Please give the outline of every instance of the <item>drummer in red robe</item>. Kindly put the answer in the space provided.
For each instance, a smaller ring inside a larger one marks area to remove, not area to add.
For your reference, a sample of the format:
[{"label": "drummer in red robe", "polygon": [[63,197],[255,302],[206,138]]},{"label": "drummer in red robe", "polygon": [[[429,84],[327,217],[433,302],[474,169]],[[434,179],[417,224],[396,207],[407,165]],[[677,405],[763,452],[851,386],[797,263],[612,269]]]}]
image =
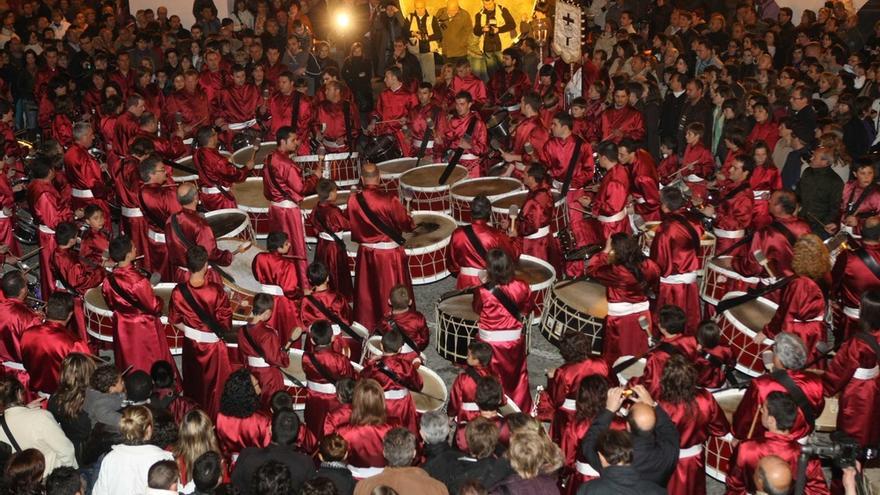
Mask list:
[{"label": "drummer in red robe", "polygon": [[21,337],[21,361],[30,378],[30,390],[41,395],[49,395],[57,390],[62,362],[67,355],[74,352],[90,355],[91,353],[85,341],[79,338],[76,332],[67,327],[73,313],[74,298],[69,294],[59,292],[48,297],[45,310],[46,320],[26,329]]},{"label": "drummer in red robe", "polygon": [[[600,473],[590,466],[580,448],[581,443],[597,415],[605,409],[609,387],[607,378],[601,375],[593,374],[585,377],[579,382],[574,392],[576,412],[572,421],[567,422],[561,432],[561,437],[558,443],[564,457],[566,466],[573,472],[569,480],[567,489],[563,493],[569,495],[574,495],[583,484],[599,477]],[[610,429],[621,430],[626,429],[626,422],[619,417],[615,417]]]},{"label": "drummer in red robe", "polygon": [[212,418],[218,413],[221,394],[216,392],[234,369],[224,339],[232,333],[232,312],[228,297],[223,286],[207,279],[208,253],[202,245],[197,245],[187,250],[187,268],[190,273],[189,279],[178,284],[172,291],[168,321],[185,334],[182,353],[183,390],[185,395],[195,400]]},{"label": "drummer in red robe", "polygon": [[658,403],[669,416],[679,432],[679,461],[668,483],[667,488],[669,495],[683,495],[706,494],[705,462],[703,454],[703,444],[710,436],[723,437],[729,433],[730,425],[723,410],[709,390],[699,388],[696,369],[684,355],[678,354],[669,357],[663,369],[658,385]]},{"label": "drummer in red robe", "polygon": [[399,67],[393,66],[387,68],[384,75],[384,82],[386,87],[380,94],[369,123],[366,128],[366,133],[377,137],[386,134],[392,134],[397,141],[403,156],[410,156],[409,141],[403,133],[403,125],[411,110],[417,106],[417,100],[414,94],[409,91],[401,81],[402,73]]},{"label": "drummer in red robe", "polygon": [[[168,263],[174,271],[174,279],[179,282],[185,281],[189,276],[187,257],[187,251],[194,246],[202,246],[208,253],[208,263],[215,263],[220,266],[229,266],[232,262],[233,256],[245,251],[241,247],[247,247],[247,243],[242,244],[236,251],[222,250],[218,248],[214,234],[206,220],[196,212],[198,197],[196,187],[190,183],[182,183],[177,190],[177,200],[181,207],[181,212],[169,216],[164,228],[165,239],[168,252]],[[212,270],[208,270],[208,280],[221,284],[220,275]]]},{"label": "drummer in red robe", "polygon": [[488,91],[486,85],[482,80],[474,75],[470,63],[466,60],[459,60],[455,66],[455,75],[450,86],[450,95],[456,97],[461,92],[466,92],[471,95],[473,103],[480,109],[488,100]]},{"label": "drummer in red robe", "polygon": [[855,178],[845,184],[842,197],[844,201],[841,205],[840,226],[831,225],[833,231],[842,229],[855,238],[859,238],[866,219],[870,217],[880,215],[880,189],[875,182],[875,171],[873,161],[869,160],[860,160],[855,166]]},{"label": "drummer in red robe", "polygon": [[629,199],[630,187],[630,175],[626,167],[619,164],[618,159],[619,155],[617,145],[610,141],[606,141],[599,144],[597,150],[600,167],[605,171],[597,192],[593,195],[585,195],[578,198],[578,203],[584,208],[591,208],[591,212],[594,218],[588,223],[592,228],[592,236],[588,244],[600,244],[616,233],[630,233],[631,229],[630,222],[627,212],[627,203]]},{"label": "drummer in red robe", "polygon": [[199,127],[210,123],[210,102],[205,93],[198,85],[199,73],[192,69],[188,69],[184,74],[184,86],[181,90],[172,92],[166,99],[165,128],[170,129],[175,129],[180,126],[187,137],[192,138]]},{"label": "drummer in red robe", "polygon": [[348,467],[355,479],[362,479],[380,473],[386,464],[383,455],[383,439],[388,432],[397,426],[393,419],[388,417],[385,406],[384,393],[382,386],[373,379],[362,379],[357,382],[353,398],[351,419],[337,429],[337,433],[348,443],[348,454],[347,459]]},{"label": "drummer in red robe", "polygon": [[509,166],[503,175],[510,175],[521,180],[528,165],[535,161],[540,161],[546,142],[550,139],[550,135],[539,116],[539,111],[541,107],[541,100],[537,93],[527,91],[520,100],[519,107],[522,117],[514,129],[509,151],[502,151],[501,156]]},{"label": "drummer in red robe", "polygon": [[637,356],[646,353],[652,330],[649,302],[647,295],[656,285],[660,276],[660,270],[656,263],[643,255],[637,239],[626,234],[614,234],[607,239],[605,249],[589,259],[585,274],[605,286],[608,303],[608,314],[606,318],[602,352],[606,362],[610,364],[623,355]]},{"label": "drummer in red robe", "polygon": [[382,335],[381,344],[382,356],[369,355],[360,374],[362,378],[375,380],[383,387],[385,399],[387,414],[402,426],[413,432],[418,432],[418,421],[416,413],[415,404],[410,391],[421,391],[424,385],[422,377],[417,371],[421,363],[420,357],[413,360],[404,356],[400,352],[405,340],[400,332],[393,330]]},{"label": "drummer in red robe", "polygon": [[769,224],[773,219],[769,210],[769,202],[772,192],[782,189],[782,185],[780,169],[772,162],[771,149],[764,141],[757,141],[752,144],[752,155],[755,160],[755,167],[749,178],[754,197],[754,228],[760,228]]},{"label": "drummer in red robe", "polygon": [[[303,327],[308,328],[318,321],[323,320],[331,321],[334,336],[333,347],[336,351],[344,354],[355,360],[360,360],[363,336],[350,334],[348,330],[343,329],[343,324],[351,326],[352,322],[352,315],[350,303],[344,296],[331,289],[329,285],[329,274],[326,266],[319,262],[314,262],[309,266],[308,275],[308,281],[311,289],[307,290],[301,304],[301,315]],[[308,350],[308,341],[305,346]]]},{"label": "drummer in red robe", "polygon": [[874,419],[880,411],[880,352],[880,292],[873,290],[861,294],[861,330],[856,332],[844,342],[828,365],[822,377],[826,396],[833,397],[840,393],[837,429],[859,442],[862,447],[876,446],[880,440],[880,427]]},{"label": "drummer in red robe", "polygon": [[326,431],[324,427],[326,418],[332,411],[341,406],[337,397],[336,385],[340,380],[355,378],[356,374],[351,362],[348,357],[334,350],[331,344],[334,338],[331,324],[325,320],[318,320],[309,329],[309,339],[314,349],[303,354],[302,367],[306,378],[307,392],[305,403],[304,419],[306,428],[319,439],[323,437]]},{"label": "drummer in red robe", "polygon": [[218,51],[209,48],[204,55],[204,62],[203,67],[199,75],[199,86],[205,93],[209,102],[213,103],[225,87],[229,85],[229,75],[221,66],[221,55]]},{"label": "drummer in red robe", "polygon": [[68,222],[64,222],[57,225],[55,235],[56,247],[52,255],[50,267],[57,283],[51,292],[68,292],[74,296],[74,318],[73,327],[83,341],[88,342],[88,336],[82,299],[87,290],[96,287],[101,284],[105,273],[102,266],[94,266],[91,261],[83,260],[74,248],[77,244],[79,231],[75,224]]},{"label": "drummer in red robe", "polygon": [[114,361],[118,370],[132,369],[149,372],[156,361],[174,362],[167,342],[164,324],[159,320],[163,313],[164,301],[155,294],[150,282],[132,263],[138,254],[130,238],[123,236],[113,239],[110,244],[110,259],[117,263],[112,273],[108,273],[102,284],[101,291],[108,307],[113,313],[113,341]]},{"label": "drummer in red robe", "polygon": [[663,221],[655,232],[655,237],[651,245],[651,257],[660,268],[660,284],[656,303],[658,308],[668,304],[682,308],[688,316],[687,333],[692,335],[700,321],[701,310],[697,282],[697,272],[701,267],[700,254],[701,250],[700,243],[703,231],[701,222],[692,218],[685,208],[685,199],[679,189],[674,187],[666,187],[661,192],[661,208],[663,215]]},{"label": "drummer in red robe", "polygon": [[625,165],[629,172],[631,180],[631,193],[634,205],[634,212],[642,217],[643,221],[650,222],[660,221],[661,217],[658,174],[654,160],[648,151],[642,148],[633,140],[627,138],[621,140],[618,146],[619,162]]},{"label": "drummer in red robe", "polygon": [[350,270],[348,254],[342,236],[344,232],[351,230],[349,219],[346,211],[342,210],[336,203],[338,195],[336,183],[328,179],[320,179],[315,187],[318,198],[318,203],[313,209],[307,221],[313,226],[318,234],[317,244],[314,259],[321,262],[327,267],[330,274],[330,287],[343,295],[349,300],[353,299],[354,293]]},{"label": "drummer in red robe", "polygon": [[487,342],[475,341],[469,342],[466,363],[462,371],[456,378],[449,392],[449,400],[446,411],[448,415],[455,424],[460,425],[464,424],[479,416],[479,409],[476,403],[476,391],[478,382],[485,377],[492,377],[497,381],[501,380],[492,370],[491,363],[493,356],[493,349]]},{"label": "drummer in red robe", "polygon": [[341,100],[350,102],[355,105],[354,96],[349,86],[342,80],[340,70],[337,66],[328,66],[324,68],[321,77],[322,86],[315,90],[314,100],[317,102],[325,101],[326,97],[325,87],[328,82],[335,81],[340,83]]},{"label": "drummer in red robe", "polygon": [[444,108],[434,102],[433,86],[426,82],[420,85],[416,93],[418,104],[411,109],[408,116],[409,126],[411,131],[410,154],[417,157],[423,144],[426,139],[424,156],[427,164],[430,160],[441,162],[441,146],[435,142],[437,138],[441,139],[445,131],[446,117]]},{"label": "drummer in red robe", "polygon": [[510,47],[502,52],[502,70],[497,70],[490,76],[488,86],[488,100],[490,105],[511,113],[521,110],[519,103],[522,96],[530,90],[531,83],[528,76],[521,70],[522,60],[522,53],[518,48]]},{"label": "drummer in red robe", "polygon": [[283,333],[268,323],[272,317],[274,302],[272,295],[264,293],[255,295],[252,310],[252,314],[249,324],[239,328],[237,338],[240,359],[257,379],[260,385],[262,401],[269,405],[272,395],[284,389],[284,378],[280,370],[290,366],[289,350],[293,345],[293,340],[285,339]]},{"label": "drummer in red robe", "polygon": [[[679,164],[681,168],[672,171],[664,170],[671,174],[661,178],[661,182],[667,184],[680,177],[691,190],[696,201],[705,200],[708,194],[707,181],[715,170],[714,159],[711,152],[703,143],[703,136],[706,130],[701,122],[692,122],[687,125],[685,135],[686,146]],[[674,165],[670,165],[663,168],[670,168]]]},{"label": "drummer in red robe", "polygon": [[80,257],[93,266],[99,266],[106,262],[109,257],[108,252],[112,226],[107,224],[107,220],[102,210],[99,206],[93,204],[86,207],[82,218],[87,228],[82,232],[79,253]]},{"label": "drummer in red robe", "polygon": [[420,358],[420,354],[426,349],[429,343],[429,331],[425,317],[422,313],[414,309],[414,305],[406,286],[400,285],[394,287],[389,295],[389,302],[391,309],[382,319],[374,332],[379,335],[384,335],[392,331],[400,332],[403,343],[398,352],[402,358],[410,361]]},{"label": "drummer in red robe", "polygon": [[511,239],[505,231],[492,226],[488,223],[491,213],[491,203],[485,195],[478,195],[471,201],[470,208],[472,223],[467,225],[459,226],[452,234],[447,252],[447,268],[457,279],[456,289],[461,289],[483,284],[479,277],[480,271],[485,269],[485,253],[492,249],[500,249],[506,252],[514,262],[518,261],[520,255],[519,248]]},{"label": "drummer in red robe", "polygon": [[120,206],[122,218],[120,224],[120,230],[131,238],[140,253],[145,256],[145,265],[150,266],[152,262],[148,246],[148,226],[141,210],[138,195],[141,184],[139,172],[139,163],[155,151],[151,139],[143,137],[138,137],[129,145],[129,154],[117,165],[111,165],[109,170],[112,178],[117,200]]},{"label": "drummer in red robe", "polygon": [[350,101],[342,99],[342,83],[338,81],[330,81],[324,85],[325,99],[315,104],[312,127],[318,129],[316,137],[325,148],[327,153],[343,153],[353,149],[361,129],[359,112],[356,106]]},{"label": "drummer in red robe", "polygon": [[[781,391],[769,393],[764,407],[755,412],[761,416],[755,420],[759,422],[759,429],[764,433],[745,440],[738,445],[733,454],[726,480],[727,488],[726,495],[745,495],[751,493],[756,493],[755,474],[761,459],[771,455],[776,456],[788,463],[792,478],[798,471],[798,462],[802,447],[798,441],[801,437],[796,433],[800,416],[798,406],[788,393]],[[829,493],[820,461],[817,457],[811,456],[808,461],[805,474],[806,482],[804,493],[810,495],[825,495]]]},{"label": "drummer in red robe", "polygon": [[841,342],[849,338],[859,330],[858,325],[861,295],[870,290],[880,290],[880,273],[876,273],[863,260],[873,261],[872,265],[880,263],[880,221],[870,218],[865,224],[861,232],[860,246],[854,249],[841,251],[836,260],[832,272],[832,285],[830,297],[833,305],[838,306],[839,316],[834,328],[835,342]]},{"label": "drummer in red robe", "polygon": [[476,111],[472,109],[473,99],[470,93],[463,91],[455,94],[454,107],[454,115],[448,118],[443,136],[443,143],[447,152],[451,150],[455,154],[461,152],[458,164],[466,168],[470,177],[480,177],[482,173],[482,159],[488,151],[487,131],[486,126]]},{"label": "drummer in red robe", "polygon": [[261,292],[274,296],[274,302],[270,318],[267,324],[278,332],[282,341],[290,340],[294,334],[301,334],[303,326],[300,316],[299,306],[304,286],[304,280],[299,278],[295,262],[287,255],[290,250],[290,243],[286,233],[275,231],[269,233],[266,242],[266,252],[260,252],[255,256],[251,265],[254,277],[261,285]]},{"label": "drummer in red robe", "polygon": [[27,303],[28,291],[27,281],[22,272],[17,270],[12,270],[5,273],[0,281],[3,297],[0,301],[0,364],[5,375],[13,375],[21,382],[25,389],[29,389],[30,378],[22,363],[21,340],[25,330],[42,322],[43,315],[30,308]]},{"label": "drummer in red robe", "polygon": [[146,110],[146,103],[144,97],[136,93],[126,98],[126,110],[116,120],[113,132],[112,139],[113,151],[122,156],[128,153],[128,147],[132,140],[139,132],[139,118]]},{"label": "drummer in red robe", "polygon": [[90,204],[96,204],[105,212],[105,218],[111,218],[107,198],[109,188],[103,175],[101,164],[88,152],[94,142],[95,135],[90,123],[80,122],[74,126],[74,144],[64,153],[64,162],[67,178],[72,188],[72,208],[76,209],[83,208]]},{"label": "drummer in red robe", "polygon": [[198,173],[198,184],[200,188],[200,202],[209,211],[238,207],[236,201],[230,190],[233,184],[242,181],[249,176],[255,165],[253,157],[248,160],[244,167],[238,169],[230,160],[219,153],[218,148],[219,140],[217,132],[210,126],[203,126],[198,130],[197,137],[199,145],[193,156],[193,163]]},{"label": "drummer in red robe", "polygon": [[267,113],[271,117],[269,131],[271,136],[275,136],[284,127],[292,127],[297,135],[302,138],[298,142],[298,153],[304,155],[309,153],[309,142],[307,138],[310,134],[310,124],[312,120],[313,104],[309,97],[294,87],[294,75],[289,71],[285,71],[277,78],[277,90],[268,101],[268,107],[265,102],[261,108],[261,113]]},{"label": "drummer in red robe", "polygon": [[55,171],[51,161],[37,159],[28,166],[33,179],[28,186],[28,202],[35,221],[39,226],[38,237],[41,250],[39,256],[41,287],[41,294],[45,297],[55,291],[55,277],[51,270],[51,259],[55,250],[56,244],[54,235],[55,229],[59,223],[73,220],[74,215],[70,208],[68,203],[64,201],[53,183]]},{"label": "drummer in red robe", "polygon": [[285,232],[291,244],[291,253],[295,258],[298,278],[305,281],[308,255],[306,249],[305,236],[302,215],[299,205],[303,198],[321,176],[320,162],[316,163],[311,175],[305,176],[304,171],[291,157],[301,145],[300,141],[305,135],[295,132],[292,127],[284,126],[279,128],[275,134],[277,142],[277,149],[266,158],[262,173],[264,195],[269,201],[268,223],[275,229]]},{"label": "drummer in red robe", "polygon": [[[751,229],[754,210],[754,199],[749,180],[751,174],[755,167],[754,159],[750,155],[740,154],[733,159],[728,169],[726,178],[720,188],[720,196],[717,206],[706,205],[701,208],[702,215],[714,218],[714,227],[713,231],[716,237],[715,253],[721,255],[740,256],[746,244],[740,242],[746,235],[746,231]],[[733,247],[739,243],[740,247]]]},{"label": "drummer in red robe", "polygon": [[567,202],[569,225],[578,247],[599,242],[594,240],[592,231],[579,210],[584,210],[578,200],[587,193],[582,189],[592,181],[595,170],[592,146],[572,134],[573,122],[572,117],[564,112],[558,112],[554,117],[551,127],[553,136],[545,143],[542,154],[554,183],[554,188],[560,190]]},{"label": "drummer in red robe", "polygon": [[[538,95],[542,104],[539,112],[541,121],[549,128],[556,113],[563,111],[565,104],[564,97],[564,84],[559,82],[558,77],[552,65],[546,64],[539,69],[533,88]],[[571,129],[574,130],[574,124]]]},{"label": "drummer in red robe", "polygon": [[[231,150],[233,137],[243,129],[239,127],[234,130],[229,128],[229,124],[244,124],[256,119],[257,108],[264,102],[260,89],[247,80],[247,71],[244,66],[236,64],[231,69],[231,84],[221,88],[215,95],[212,101],[213,105],[212,113],[215,125],[219,125],[223,130],[221,139]],[[256,122],[244,128],[258,129]],[[202,77],[206,74],[203,70]]]},{"label": "drummer in red robe", "polygon": [[628,87],[624,85],[615,89],[613,95],[613,106],[603,112],[601,118],[602,141],[610,140],[618,144],[621,139],[628,138],[640,143],[646,134],[642,114],[637,109],[630,105],[630,93]]},{"label": "drummer in red robe", "polygon": [[148,229],[147,233],[149,254],[146,258],[151,262],[145,266],[149,271],[160,274],[163,280],[169,281],[174,279],[174,274],[171,266],[168,262],[168,252],[164,230],[168,219],[171,215],[180,213],[182,209],[177,199],[177,186],[167,184],[167,169],[162,160],[157,154],[152,154],[139,163],[139,172],[143,185],[140,190],[139,195],[140,208],[143,213]]},{"label": "drummer in red robe", "polygon": [[563,257],[557,239],[551,234],[551,224],[553,219],[554,205],[554,198],[547,183],[548,178],[544,167],[537,163],[527,170],[523,183],[529,191],[521,209],[517,214],[501,221],[502,228],[507,228],[510,236],[519,238],[517,246],[521,246],[521,253],[548,261],[556,269],[557,273],[562,273],[563,265]]},{"label": "drummer in red robe", "polygon": [[[790,333],[781,333],[775,339],[773,350],[773,373],[763,375],[752,380],[733,416],[732,425],[732,433],[737,439],[744,440],[752,438],[761,438],[765,433],[765,428],[759,418],[762,406],[766,404],[767,396],[772,392],[787,392],[786,388],[779,380],[786,380],[783,375],[787,375],[806,397],[817,417],[824,408],[823,385],[822,380],[817,374],[804,371],[804,367],[807,363],[807,350],[799,337]],[[789,429],[793,439],[803,439],[813,432],[814,426],[808,423],[803,412],[798,410],[793,424]]]},{"label": "drummer in red robe", "polygon": [[487,252],[487,282],[474,291],[473,309],[479,316],[479,339],[491,345],[493,349],[492,369],[500,377],[503,390],[523,411],[531,410],[532,400],[529,389],[525,339],[523,335],[523,315],[528,315],[531,311],[533,303],[528,283],[514,278],[514,263],[506,253],[498,248]]},{"label": "drummer in red robe", "polygon": [[[402,233],[411,232],[417,227],[395,193],[385,192],[379,188],[381,179],[379,171],[375,164],[367,163],[362,167],[361,176],[364,190],[350,194],[347,210],[351,221],[352,241],[359,244],[356,261],[354,312],[355,319],[367,328],[375,328],[385,311],[388,295],[393,287],[400,284],[407,286],[412,294],[412,287],[407,258],[403,245]],[[380,221],[383,227],[376,225],[372,218]]]},{"label": "drummer in red robe", "polygon": [[189,152],[189,149],[183,142],[184,133],[181,127],[174,128],[172,132],[163,132],[163,136],[158,136],[158,127],[159,121],[156,115],[150,112],[144,112],[139,120],[139,131],[136,137],[147,137],[153,144],[154,149],[164,160],[175,160],[181,158]]},{"label": "drummer in red robe", "polygon": [[735,355],[732,347],[722,342],[722,336],[720,327],[714,320],[704,320],[697,329],[696,338],[698,345],[698,354],[694,362],[698,371],[698,385],[708,389],[718,389],[723,387],[735,366]]},{"label": "drummer in red robe", "polygon": [[698,352],[698,344],[696,338],[685,334],[687,318],[683,310],[677,306],[667,305],[658,309],[657,327],[661,336],[656,348],[648,355],[642,376],[632,380],[633,383],[642,383],[653,394],[659,394],[661,389],[660,384],[666,363],[673,355],[680,355],[693,362],[697,358]]},{"label": "drummer in red robe", "polygon": [[753,339],[756,343],[762,343],[765,338],[772,338],[780,332],[789,332],[799,336],[808,350],[808,358],[812,361],[820,358],[822,353],[819,344],[827,341],[825,317],[826,301],[823,289],[831,268],[826,248],[817,236],[809,234],[800,238],[795,244],[793,252],[792,267],[794,274],[782,290],[778,307],[772,319]]},{"label": "drummer in red robe", "polygon": [[[474,404],[478,410],[476,416],[466,424],[458,424],[453,441],[453,446],[464,452],[468,452],[471,459],[484,458],[489,457],[496,448],[504,449],[510,445],[511,427],[506,418],[500,413],[500,409],[506,402],[506,398],[499,380],[494,376],[478,378],[476,389]],[[477,440],[470,446],[469,441]]]}]

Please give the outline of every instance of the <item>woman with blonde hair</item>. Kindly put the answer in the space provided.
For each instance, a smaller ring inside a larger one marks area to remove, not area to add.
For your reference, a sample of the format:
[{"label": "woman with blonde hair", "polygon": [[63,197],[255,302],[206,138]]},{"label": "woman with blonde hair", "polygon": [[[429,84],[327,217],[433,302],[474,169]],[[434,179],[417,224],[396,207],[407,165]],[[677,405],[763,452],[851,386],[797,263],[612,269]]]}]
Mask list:
[{"label": "woman with blonde hair", "polygon": [[373,379],[362,379],[356,384],[353,397],[351,418],[348,423],[339,427],[337,433],[347,442],[349,447],[347,460],[349,468],[356,479],[366,478],[380,472],[386,464],[383,454],[383,440],[386,433],[394,428],[394,424],[389,423],[386,412],[384,392],[380,384]]},{"label": "woman with blonde hair", "polygon": [[185,492],[189,487],[192,482],[193,467],[197,459],[203,454],[210,451],[221,453],[215,432],[213,423],[206,413],[198,409],[187,412],[180,425],[178,439],[173,448],[172,452],[176,458],[180,474],[180,481]]},{"label": "woman with blonde hair", "polygon": [[524,495],[536,493],[559,494],[559,490],[554,473],[563,465],[563,456],[560,449],[545,433],[525,430],[516,433],[511,436],[510,445],[507,456],[515,473],[496,485],[490,494],[519,494]]},{"label": "woman with blonde hair", "polygon": [[808,234],[798,238],[793,248],[792,269],[794,274],[782,290],[779,305],[772,320],[754,338],[754,342],[761,343],[766,338],[772,338],[782,332],[791,332],[802,339],[808,352],[808,361],[818,358],[821,353],[816,347],[819,342],[825,342],[827,332],[825,321],[826,302],[823,288],[828,286],[831,267],[829,253],[819,236]]},{"label": "woman with blonde hair", "polygon": [[148,471],[154,463],[164,460],[174,460],[173,454],[148,443],[153,433],[153,417],[151,411],[146,406],[131,406],[124,410],[119,425],[123,443],[114,445],[102,462],[96,483],[92,491],[93,495],[110,495],[143,493],[148,481]]},{"label": "woman with blonde hair", "polygon": [[82,448],[89,437],[93,426],[87,413],[83,408],[86,396],[86,392],[96,368],[95,359],[80,353],[71,353],[62,361],[58,389],[50,398],[48,402],[48,409],[59,423],[66,436],[70,439],[74,446],[77,460],[82,462]]}]

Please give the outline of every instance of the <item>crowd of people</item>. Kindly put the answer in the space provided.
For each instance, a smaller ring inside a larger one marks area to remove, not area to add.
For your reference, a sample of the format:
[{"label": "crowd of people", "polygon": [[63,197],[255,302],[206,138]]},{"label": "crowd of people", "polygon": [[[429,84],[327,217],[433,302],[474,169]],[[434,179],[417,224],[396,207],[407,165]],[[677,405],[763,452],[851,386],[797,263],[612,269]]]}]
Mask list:
[{"label": "crowd of people", "polygon": [[[163,6],[131,12],[125,1],[9,0],[0,14],[0,168],[0,255],[11,268],[0,278],[0,459],[4,468],[0,489],[11,494],[446,494],[704,494],[709,472],[723,475],[728,495],[791,493],[800,476],[809,495],[861,493],[862,471],[813,456],[800,468],[797,461],[829,401],[840,404],[831,428],[863,454],[880,442],[880,188],[876,185],[880,72],[880,24],[870,33],[859,32],[859,16],[837,0],[793,23],[792,10],[773,1],[597,0],[583,7],[587,22],[581,60],[568,65],[552,47],[553,3],[538,2],[533,13],[517,21],[501,2],[485,0],[473,14],[452,0],[434,13],[418,0],[405,12],[396,0],[237,0],[229,17],[220,18],[211,0],[195,0],[191,27]],[[491,189],[478,192],[449,240],[444,262],[477,318],[447,397],[432,397],[423,370],[431,333],[416,300],[405,243],[433,228],[411,214],[412,193],[383,173],[381,161],[410,156],[415,164],[443,163],[440,187],[458,169],[462,179],[512,176],[526,191],[522,205],[497,218]],[[558,366],[547,370],[546,389],[535,395],[528,371],[528,322],[541,314],[538,293],[515,270],[523,254],[549,262],[563,285],[588,281],[603,285],[608,309],[595,336],[581,326],[558,329]],[[261,178],[267,213],[264,244],[224,242],[206,215],[241,207],[233,188],[250,178]],[[728,335],[732,308],[770,309],[765,322],[738,322],[744,343]],[[92,320],[89,293],[106,302],[107,320]],[[251,278],[260,290],[241,297],[233,277]],[[330,155],[357,159],[354,171],[342,170]],[[247,255],[248,274],[227,273]],[[21,257],[38,256],[33,275]],[[307,246],[306,229],[316,236],[314,255]],[[440,401],[442,407],[420,407],[424,398]],[[739,391],[733,405],[722,399],[729,390]],[[318,199],[309,212],[302,203],[311,194]],[[174,287],[163,299],[156,283]],[[38,243],[38,255],[20,243]]]}]

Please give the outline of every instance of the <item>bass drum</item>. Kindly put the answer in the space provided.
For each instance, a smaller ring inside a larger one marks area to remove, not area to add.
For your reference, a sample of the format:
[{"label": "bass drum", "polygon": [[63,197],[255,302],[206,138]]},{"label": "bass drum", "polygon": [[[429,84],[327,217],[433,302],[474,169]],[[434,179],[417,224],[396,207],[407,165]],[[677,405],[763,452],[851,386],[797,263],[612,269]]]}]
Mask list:
[{"label": "bass drum", "polygon": [[388,134],[375,137],[364,143],[363,154],[369,162],[376,163],[390,160],[400,158],[402,155],[400,148],[394,135]]},{"label": "bass drum", "polygon": [[14,236],[20,243],[28,245],[35,245],[39,242],[38,237],[38,229],[33,216],[30,211],[23,208],[16,208],[15,213]]}]

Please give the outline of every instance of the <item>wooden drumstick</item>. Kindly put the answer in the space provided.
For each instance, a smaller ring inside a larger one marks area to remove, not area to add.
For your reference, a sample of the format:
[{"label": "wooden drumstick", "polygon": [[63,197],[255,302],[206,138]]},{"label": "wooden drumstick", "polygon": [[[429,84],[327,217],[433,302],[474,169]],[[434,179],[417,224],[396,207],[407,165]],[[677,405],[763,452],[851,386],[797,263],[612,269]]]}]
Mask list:
[{"label": "wooden drumstick", "polygon": [[508,213],[510,220],[510,226],[509,228],[511,232],[516,232],[515,223],[519,213],[520,208],[517,204],[513,204],[509,206]]},{"label": "wooden drumstick", "polygon": [[765,255],[760,249],[753,252],[753,255],[760,266],[762,266],[771,278],[777,278],[770,266],[769,260]]},{"label": "wooden drumstick", "polygon": [[256,155],[260,149],[261,147],[261,141],[258,137],[255,141],[254,148],[251,157],[249,161],[254,161],[256,157]]},{"label": "wooden drumstick", "polygon": [[653,337],[650,331],[650,322],[646,316],[643,315],[639,317],[638,321],[641,328],[646,334],[648,338],[648,343],[649,347],[653,345]]},{"label": "wooden drumstick", "polygon": [[747,440],[750,440],[752,438],[756,425],[758,418],[761,414],[761,409],[764,405],[759,405],[754,414],[747,436]]}]

